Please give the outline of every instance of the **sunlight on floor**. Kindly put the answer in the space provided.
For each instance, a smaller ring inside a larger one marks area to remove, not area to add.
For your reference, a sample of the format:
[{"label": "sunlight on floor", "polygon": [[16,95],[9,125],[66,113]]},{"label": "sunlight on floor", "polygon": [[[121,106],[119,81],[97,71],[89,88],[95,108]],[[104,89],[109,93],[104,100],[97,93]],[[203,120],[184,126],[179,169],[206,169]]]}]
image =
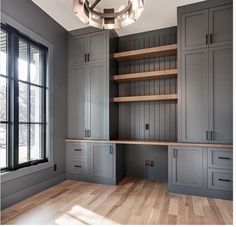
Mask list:
[{"label": "sunlight on floor", "polygon": [[86,224],[113,225],[117,225],[118,223],[104,217],[89,210],[77,205],[75,205],[71,210],[63,214],[53,222],[60,225],[64,224],[68,225],[68,224],[72,225],[77,224]]}]

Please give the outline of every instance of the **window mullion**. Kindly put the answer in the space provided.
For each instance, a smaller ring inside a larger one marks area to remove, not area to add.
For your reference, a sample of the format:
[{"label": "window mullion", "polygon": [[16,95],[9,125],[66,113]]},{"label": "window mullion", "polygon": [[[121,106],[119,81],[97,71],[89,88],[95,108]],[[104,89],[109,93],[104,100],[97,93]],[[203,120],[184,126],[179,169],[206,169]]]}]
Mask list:
[{"label": "window mullion", "polygon": [[[27,87],[27,94],[28,98],[27,103],[28,101],[27,105],[28,109],[27,110],[28,114],[28,118],[27,120],[29,123],[27,127],[28,133],[28,142],[27,140],[28,146],[27,146],[28,148],[27,154],[28,158],[28,161],[30,161],[30,154],[31,150],[30,143],[31,137],[30,133],[31,129],[30,120],[31,122],[30,115],[31,115],[30,110],[31,109],[30,106],[30,84],[28,84]],[[30,82],[30,60],[31,62],[30,55],[30,43],[28,43],[27,46],[27,53],[28,57],[27,61],[28,60],[27,64],[28,68],[27,66],[28,81]]]},{"label": "window mullion", "polygon": [[12,67],[14,80],[13,81],[13,99],[12,101],[13,105],[11,105],[13,118],[13,126],[12,141],[12,152],[11,150],[13,165],[13,169],[16,169],[18,165],[19,155],[19,105],[18,100],[19,94],[18,75],[18,68],[19,48],[19,40],[17,34],[14,32],[12,32]]}]

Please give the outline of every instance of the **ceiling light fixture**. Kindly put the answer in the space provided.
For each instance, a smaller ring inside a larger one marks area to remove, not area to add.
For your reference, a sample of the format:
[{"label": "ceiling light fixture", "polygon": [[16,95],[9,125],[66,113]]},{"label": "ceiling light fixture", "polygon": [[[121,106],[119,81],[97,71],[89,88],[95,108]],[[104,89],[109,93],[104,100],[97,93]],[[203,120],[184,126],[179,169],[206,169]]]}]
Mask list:
[{"label": "ceiling light fixture", "polygon": [[126,26],[135,22],[141,15],[144,8],[144,0],[127,0],[127,5],[122,4],[116,11],[115,8],[104,8],[99,5],[104,0],[73,0],[73,8],[76,15],[82,22],[91,26],[103,29],[115,29]]}]

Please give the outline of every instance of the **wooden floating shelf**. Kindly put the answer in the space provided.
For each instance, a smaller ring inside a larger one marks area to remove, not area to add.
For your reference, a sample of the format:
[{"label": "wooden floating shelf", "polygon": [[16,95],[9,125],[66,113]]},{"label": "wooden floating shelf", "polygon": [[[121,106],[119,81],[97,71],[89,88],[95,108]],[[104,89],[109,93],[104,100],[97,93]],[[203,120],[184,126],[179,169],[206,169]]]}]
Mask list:
[{"label": "wooden floating shelf", "polygon": [[172,69],[168,70],[164,70],[156,71],[146,72],[136,73],[126,74],[116,75],[114,76],[114,80],[119,82],[126,81],[144,80],[153,79],[158,79],[165,78],[176,77],[177,75],[177,69]]},{"label": "wooden floating shelf", "polygon": [[141,49],[130,51],[128,51],[116,53],[113,55],[114,59],[120,62],[126,61],[139,59],[143,58],[154,57],[166,56],[171,55],[176,55],[177,53],[177,44],[172,44],[170,45],[166,45],[157,47]]},{"label": "wooden floating shelf", "polygon": [[131,102],[148,101],[153,101],[170,100],[176,100],[177,98],[177,94],[168,94],[166,95],[158,95],[142,96],[136,96],[120,97],[116,97],[112,100],[115,102]]}]

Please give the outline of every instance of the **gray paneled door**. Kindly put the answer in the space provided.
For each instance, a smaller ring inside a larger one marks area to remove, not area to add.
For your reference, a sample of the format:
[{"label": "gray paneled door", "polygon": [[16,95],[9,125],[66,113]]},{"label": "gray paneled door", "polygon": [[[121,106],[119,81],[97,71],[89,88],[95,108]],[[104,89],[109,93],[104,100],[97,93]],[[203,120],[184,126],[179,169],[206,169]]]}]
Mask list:
[{"label": "gray paneled door", "polygon": [[68,134],[69,138],[79,138],[83,139],[85,137],[85,133],[87,118],[86,120],[87,112],[87,105],[86,103],[88,98],[87,89],[88,79],[86,75],[87,75],[87,67],[82,65],[77,67],[73,67],[69,76],[68,87],[68,120]]},{"label": "gray paneled door", "polygon": [[206,141],[206,133],[208,129],[208,101],[207,97],[208,89],[208,49],[201,49],[199,50],[193,50],[182,53],[182,76],[181,82],[182,92],[181,101],[182,109],[181,114],[179,117],[181,124],[181,135],[179,139],[183,141],[194,142],[201,142]]},{"label": "gray paneled door", "polygon": [[71,64],[74,65],[80,65],[85,63],[86,61],[85,56],[88,51],[87,36],[88,35],[83,35],[85,36],[77,36],[73,37],[70,44],[71,58]]},{"label": "gray paneled door", "polygon": [[100,64],[96,64],[92,65],[89,67],[90,79],[89,94],[90,92],[89,103],[90,121],[89,125],[90,133],[90,139],[100,139],[105,140],[107,137],[107,132],[108,132],[107,128],[108,120],[107,121],[108,115],[108,104],[107,77],[106,68],[104,64],[104,63]]},{"label": "gray paneled door", "polygon": [[214,48],[210,48],[209,53],[209,131],[213,132],[212,139],[211,137],[213,143],[232,143],[233,139],[233,75],[233,60],[232,45],[219,46]]},{"label": "gray paneled door", "polygon": [[212,38],[211,45],[217,46],[218,45],[232,44],[233,34],[233,9],[231,4],[227,5],[213,8],[209,10],[209,33],[212,34],[211,40]]},{"label": "gray paneled door", "polygon": [[202,188],[203,180],[203,149],[201,148],[197,148],[177,147],[173,147],[173,149],[171,149],[172,169],[172,184],[178,186],[182,186],[198,188]]},{"label": "gray paneled door", "polygon": [[208,31],[208,9],[189,13],[182,15],[182,23],[181,27],[182,39],[182,50],[189,50],[194,49],[205,48],[207,45],[208,39],[207,41],[208,35],[207,37]]},{"label": "gray paneled door", "polygon": [[106,33],[104,32],[97,32],[90,35],[89,34],[88,42],[89,52],[88,50],[89,56],[89,63],[92,63],[104,61],[106,60]]},{"label": "gray paneled door", "polygon": [[112,178],[114,177],[114,149],[113,151],[114,147],[112,145],[106,144],[92,144],[91,147],[91,175],[95,177]]}]

